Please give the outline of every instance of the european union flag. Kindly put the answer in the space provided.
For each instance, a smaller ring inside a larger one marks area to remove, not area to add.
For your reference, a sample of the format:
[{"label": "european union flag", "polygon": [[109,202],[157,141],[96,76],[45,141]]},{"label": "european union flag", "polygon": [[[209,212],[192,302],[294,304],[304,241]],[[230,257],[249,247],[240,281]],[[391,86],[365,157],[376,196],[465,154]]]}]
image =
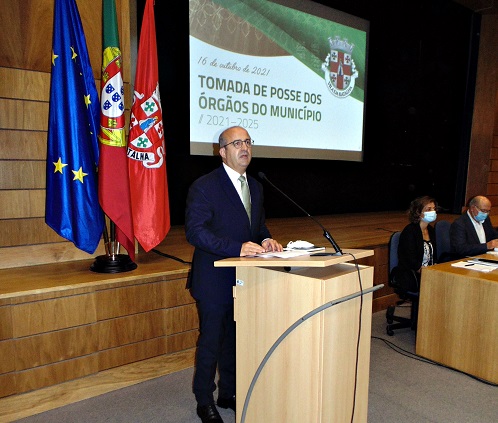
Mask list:
[{"label": "european union flag", "polygon": [[98,195],[97,163],[99,158],[98,139],[100,112],[100,104],[90,63],[83,29],[75,0],[55,0],[50,101],[47,150],[46,203],[45,222],[61,236],[73,242],[78,248],[91,254],[95,251],[99,243],[104,226],[104,216],[99,204]]}]

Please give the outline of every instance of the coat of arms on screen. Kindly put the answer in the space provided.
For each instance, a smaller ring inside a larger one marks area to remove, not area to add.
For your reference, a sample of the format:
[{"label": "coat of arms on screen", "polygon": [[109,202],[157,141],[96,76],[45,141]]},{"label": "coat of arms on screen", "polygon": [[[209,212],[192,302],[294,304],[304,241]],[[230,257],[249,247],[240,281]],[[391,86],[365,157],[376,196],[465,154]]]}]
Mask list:
[{"label": "coat of arms on screen", "polygon": [[358,76],[358,72],[355,65],[352,55],[354,44],[350,43],[345,39],[341,40],[339,36],[335,36],[335,38],[329,37],[330,52],[322,64],[322,69],[325,74],[325,80],[330,92],[335,96],[339,98],[344,98],[349,96],[353,91],[355,84],[355,80]]}]

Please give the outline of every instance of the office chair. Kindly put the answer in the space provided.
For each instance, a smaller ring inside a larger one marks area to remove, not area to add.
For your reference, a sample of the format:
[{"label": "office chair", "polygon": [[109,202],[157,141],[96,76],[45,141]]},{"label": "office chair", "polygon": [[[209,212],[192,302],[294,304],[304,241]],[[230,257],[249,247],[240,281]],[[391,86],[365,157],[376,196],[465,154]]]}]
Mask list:
[{"label": "office chair", "polygon": [[435,233],[437,249],[437,255],[436,262],[441,263],[457,259],[457,257],[453,257],[451,252],[450,239],[450,229],[451,223],[445,220],[441,220],[436,222],[435,227]]},{"label": "office chair", "polygon": [[[387,326],[386,329],[388,336],[394,336],[394,330],[406,328],[416,329],[418,315],[419,293],[408,291],[397,284],[393,270],[398,264],[398,245],[401,232],[393,232],[389,241],[389,275],[388,284],[393,288],[395,293],[399,296],[400,300],[396,304],[388,307],[386,313]],[[410,317],[403,317],[394,315],[397,306],[405,303],[406,302],[411,302],[411,306]],[[413,272],[413,277],[417,278],[415,272]]]}]

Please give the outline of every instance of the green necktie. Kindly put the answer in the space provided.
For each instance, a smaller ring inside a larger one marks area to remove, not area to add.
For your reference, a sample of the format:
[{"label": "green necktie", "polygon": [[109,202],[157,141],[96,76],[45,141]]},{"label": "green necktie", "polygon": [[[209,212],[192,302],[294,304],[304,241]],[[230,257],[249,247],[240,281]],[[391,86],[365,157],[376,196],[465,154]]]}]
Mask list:
[{"label": "green necktie", "polygon": [[250,221],[251,221],[251,206],[249,189],[246,180],[245,176],[241,176],[237,179],[240,181],[241,185],[242,200]]}]

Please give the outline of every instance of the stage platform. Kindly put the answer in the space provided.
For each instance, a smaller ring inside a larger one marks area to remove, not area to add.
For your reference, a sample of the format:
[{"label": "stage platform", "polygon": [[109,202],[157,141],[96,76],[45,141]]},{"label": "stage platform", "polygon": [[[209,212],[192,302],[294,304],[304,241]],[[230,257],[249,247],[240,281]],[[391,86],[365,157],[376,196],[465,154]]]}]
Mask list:
[{"label": "stage platform", "polygon": [[[198,336],[198,324],[195,303],[186,287],[193,249],[186,241],[183,226],[175,226],[156,250],[180,260],[165,257],[154,252],[138,252],[136,270],[115,274],[94,273],[89,269],[95,259],[82,260],[0,269],[0,389],[0,397],[13,397],[82,378],[94,377],[108,371],[157,357],[166,357],[185,352],[192,358]],[[398,299],[387,284],[387,245],[392,232],[400,230],[408,223],[404,212],[381,212],[315,217],[328,230],[341,249],[374,249],[374,256],[360,259],[359,263],[374,267],[374,285],[385,284],[374,296],[373,312],[384,309]],[[308,217],[268,219],[267,224],[274,238],[283,244],[297,240],[305,240],[319,246],[330,246],[318,224]],[[438,219],[454,220],[457,215],[439,215]]]}]

